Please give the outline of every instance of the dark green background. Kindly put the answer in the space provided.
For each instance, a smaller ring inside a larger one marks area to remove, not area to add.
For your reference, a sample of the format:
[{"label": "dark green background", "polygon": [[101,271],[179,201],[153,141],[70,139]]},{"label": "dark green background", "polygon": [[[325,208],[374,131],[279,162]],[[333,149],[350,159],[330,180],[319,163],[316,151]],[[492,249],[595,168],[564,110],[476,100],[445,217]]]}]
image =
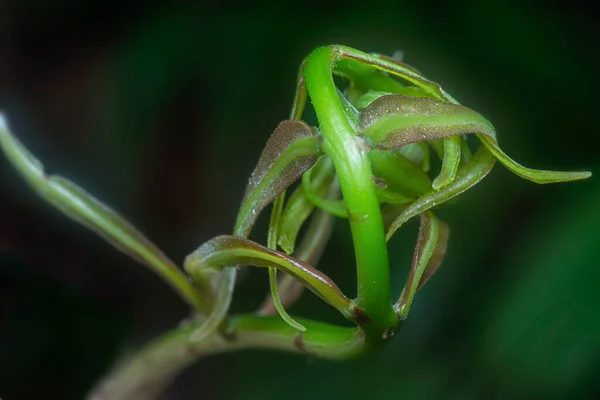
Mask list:
[{"label": "dark green background", "polygon": [[[498,165],[484,181],[439,215],[451,225],[449,251],[443,266],[416,299],[408,322],[385,350],[354,362],[335,363],[261,350],[210,357],[184,373],[163,399],[245,399],[366,398],[370,399],[593,398],[600,393],[600,348],[600,201],[598,137],[598,25],[592,12],[573,3],[545,2],[544,6],[513,0],[481,2],[457,1],[445,6],[422,2],[327,3],[322,1],[274,5],[257,2],[201,5],[190,1],[150,2],[141,8],[126,0],[117,6],[98,1],[9,1],[0,2],[0,105],[9,115],[16,133],[51,171],[71,178],[129,218],[178,262],[203,241],[231,230],[246,181],[270,132],[290,111],[298,65],[304,56],[319,45],[337,43],[387,54],[403,49],[405,58],[466,105],[488,117],[496,126],[503,149],[517,160],[532,167],[594,171],[595,176],[585,182],[540,186],[521,180]],[[187,313],[184,305],[159,279],[38,200],[2,158],[0,201],[0,399],[79,399],[120,354],[176,324]],[[340,221],[321,266],[348,294],[352,294],[355,274],[347,227]],[[410,262],[417,227],[413,221],[390,244],[395,294],[400,291]],[[264,270],[248,273],[235,296],[235,310],[250,310],[258,305],[268,287]],[[339,317],[308,293],[291,312],[334,322]]]}]

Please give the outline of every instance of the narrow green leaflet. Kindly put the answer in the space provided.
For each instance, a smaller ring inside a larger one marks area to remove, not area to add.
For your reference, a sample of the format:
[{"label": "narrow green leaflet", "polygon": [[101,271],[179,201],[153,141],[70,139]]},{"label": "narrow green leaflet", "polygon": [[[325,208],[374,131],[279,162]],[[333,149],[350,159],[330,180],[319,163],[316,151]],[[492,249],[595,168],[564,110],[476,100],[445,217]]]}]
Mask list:
[{"label": "narrow green leaflet", "polygon": [[457,135],[448,138],[443,141],[443,150],[442,167],[440,173],[433,181],[432,186],[435,190],[437,190],[451,183],[455,179],[461,159],[461,135]]},{"label": "narrow green leaflet", "polygon": [[358,111],[348,100],[342,93],[339,89],[336,88],[339,100],[341,104],[345,115],[352,129],[356,132],[358,128],[358,123],[359,115]]},{"label": "narrow green leaflet", "polygon": [[277,269],[273,267],[268,267],[269,277],[269,281],[271,293],[272,294],[271,298],[274,306],[278,313],[285,322],[293,328],[297,330],[303,332],[307,329],[301,324],[295,320],[288,314],[282,301],[279,295],[279,289],[277,275]]},{"label": "narrow green leaflet", "polygon": [[438,219],[437,221],[438,225],[438,235],[435,247],[425,268],[421,277],[417,291],[421,289],[435,273],[441,264],[444,258],[446,253],[450,230],[448,224]]},{"label": "narrow green leaflet", "polygon": [[[438,249],[438,244],[440,233],[440,221],[430,212],[421,213],[421,222],[413,260],[409,275],[404,288],[395,306],[400,318],[405,320],[408,315],[413,300],[416,293],[423,284],[421,282],[423,278],[428,279],[435,271],[441,262],[440,253],[442,256],[445,251],[446,243],[442,243],[443,250]],[[434,261],[430,263],[435,253],[436,255]],[[445,234],[447,240],[447,231]],[[428,269],[427,275],[425,275]]]},{"label": "narrow green leaflet", "polygon": [[[270,288],[273,303],[277,311],[284,321],[293,328],[303,332],[307,329],[304,326],[296,321],[288,314],[283,305],[279,293],[278,286],[277,269],[273,267],[269,267],[268,269]],[[285,200],[285,191],[274,200],[268,235],[268,249],[277,250],[277,243],[279,234],[280,220],[282,215],[283,207]]]},{"label": "narrow green leaflet", "polygon": [[232,299],[236,277],[235,269],[231,269],[220,274],[220,282],[217,286],[217,297],[213,308],[208,316],[202,325],[190,335],[190,340],[193,341],[199,342],[216,331],[227,316]]},{"label": "narrow green leaflet", "polygon": [[0,145],[10,162],[40,196],[72,219],[97,233],[118,249],[151,269],[171,285],[181,295],[183,299],[196,309],[207,314],[213,301],[211,288],[205,286],[193,287],[179,268],[138,230],[112,210],[75,184],[61,177],[46,175],[42,164],[11,134],[4,118],[0,112]]},{"label": "narrow green leaflet", "polygon": [[316,130],[302,121],[288,120],[280,124],[269,139],[262,153],[257,166],[251,175],[236,222],[234,231],[236,235],[244,237],[248,235],[261,211],[315,163],[319,154],[319,145]]},{"label": "narrow green leaflet", "polygon": [[[288,254],[293,254],[298,234],[302,226],[313,211],[315,206],[306,193],[304,185],[300,185],[290,197],[285,206],[279,228],[278,245]],[[335,174],[333,163],[329,157],[323,157],[310,169],[311,179],[311,187],[314,188],[316,195],[320,197],[326,195],[333,181]]]},{"label": "narrow green leaflet", "polygon": [[386,234],[387,240],[409,219],[445,202],[455,197],[464,192],[473,186],[486,176],[492,168],[496,160],[490,152],[485,146],[481,146],[473,156],[469,163],[463,166],[458,172],[455,180],[450,184],[437,191],[430,192],[419,198],[404,209],[401,212],[392,222]]},{"label": "narrow green leaflet", "polygon": [[[309,265],[315,267],[322,255],[333,231],[334,219],[333,215],[321,210],[316,210],[311,219],[305,234],[302,239],[294,255],[295,258]],[[284,274],[279,281],[278,290],[280,294],[280,299],[284,307],[289,307],[298,300],[302,293],[304,288],[301,282],[297,280],[291,275]],[[265,315],[269,315],[277,311],[270,296],[268,296],[263,303],[259,311]],[[330,185],[328,197],[331,198],[337,194],[337,188]]]},{"label": "narrow green leaflet", "polygon": [[344,295],[333,281],[323,273],[304,263],[283,253],[272,250],[248,239],[236,236],[225,235],[214,238],[203,244],[193,253],[186,258],[185,269],[193,277],[202,280],[208,275],[227,267],[255,266],[262,267],[274,267],[281,271],[293,276],[326,302],[338,310],[348,318],[352,318],[351,312],[352,302]]},{"label": "narrow green leaflet", "polygon": [[307,170],[302,177],[302,185],[304,192],[309,200],[317,207],[338,217],[343,218],[348,218],[345,201],[341,200],[333,200],[321,195],[320,194],[317,186],[313,184],[311,177],[312,177],[311,170]]},{"label": "narrow green leaflet", "polygon": [[496,141],[491,138],[484,135],[477,135],[483,143],[502,164],[515,174],[523,178],[539,184],[543,184],[563,182],[586,179],[592,176],[590,171],[574,172],[539,170],[531,169],[523,166],[513,160],[501,150]]},{"label": "narrow green leaflet", "polygon": [[292,108],[290,115],[290,120],[301,120],[308,98],[308,94],[306,86],[306,81],[304,75],[304,68],[307,60],[303,60],[298,73],[296,91]]}]

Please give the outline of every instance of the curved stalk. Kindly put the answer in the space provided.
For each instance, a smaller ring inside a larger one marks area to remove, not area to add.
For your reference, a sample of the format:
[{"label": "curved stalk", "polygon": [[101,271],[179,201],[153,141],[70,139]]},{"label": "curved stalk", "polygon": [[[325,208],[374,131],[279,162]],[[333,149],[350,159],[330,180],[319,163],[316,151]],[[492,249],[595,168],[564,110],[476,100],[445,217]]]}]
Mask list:
[{"label": "curved stalk", "polygon": [[309,94],[318,118],[323,138],[322,148],[332,159],[339,177],[343,198],[346,203],[355,249],[358,287],[356,303],[372,321],[366,329],[370,337],[379,341],[385,331],[398,326],[398,322],[391,303],[389,263],[381,213],[377,196],[372,180],[372,173],[368,155],[368,149],[354,131],[341,103],[332,76],[333,63],[335,60],[334,49],[330,47],[320,47],[308,56],[304,70]]},{"label": "curved stalk", "polygon": [[190,335],[200,327],[197,322],[182,326],[161,336],[118,365],[88,396],[88,400],[152,400],[160,394],[182,370],[204,357],[225,352],[254,348],[274,349],[335,360],[355,358],[369,349],[359,328],[340,327],[315,321],[298,319],[308,330],[303,333],[299,333],[284,322],[279,316],[263,317],[252,315],[232,317],[226,336],[222,336],[216,333],[206,337],[201,342],[190,341]]}]

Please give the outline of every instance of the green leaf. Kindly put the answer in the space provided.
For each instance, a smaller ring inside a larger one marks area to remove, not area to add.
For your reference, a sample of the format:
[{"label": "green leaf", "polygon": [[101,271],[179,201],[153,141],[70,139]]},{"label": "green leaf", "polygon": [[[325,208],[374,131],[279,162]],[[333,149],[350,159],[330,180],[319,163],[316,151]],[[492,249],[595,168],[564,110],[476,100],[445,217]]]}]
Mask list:
[{"label": "green leaf", "polygon": [[226,271],[220,274],[220,282],[218,285],[217,297],[213,308],[208,317],[201,326],[190,335],[190,340],[199,342],[216,331],[221,324],[225,319],[229,310],[232,299],[236,277],[236,271],[234,268]]},{"label": "green leaf", "polygon": [[443,154],[441,171],[432,183],[433,189],[438,190],[449,184],[455,179],[461,159],[461,147],[462,135],[470,133],[479,133],[487,135],[495,140],[495,131],[492,125],[482,116],[466,107],[459,105],[428,98],[417,98],[398,95],[382,96],[360,113],[360,126],[361,134],[370,139],[375,146],[380,149],[390,149],[424,141],[431,141],[443,139]]},{"label": "green leaf", "polygon": [[309,168],[317,161],[319,150],[319,145],[316,131],[305,123],[301,121],[289,120],[280,124],[269,139],[262,153],[257,166],[251,175],[236,222],[234,231],[236,235],[247,237],[262,210],[304,173]]},{"label": "green leaf", "polygon": [[42,164],[11,134],[4,118],[0,112],[0,145],[10,162],[40,196],[75,221],[99,234],[116,248],[151,269],[166,281],[180,294],[183,299],[195,308],[205,313],[209,311],[213,295],[210,287],[204,286],[193,287],[179,268],[161,251],[140,232],[128,222],[107,206],[103,204],[77,185],[64,178],[56,176],[48,176],[45,172]]},{"label": "green leaf", "polygon": [[[315,206],[306,193],[304,185],[300,185],[294,192],[285,206],[280,224],[278,242],[279,246],[288,254],[292,254],[294,250],[297,236],[303,224],[313,211]],[[331,159],[327,157],[323,157],[310,169],[311,179],[311,185],[315,190],[316,195],[320,197],[326,196],[335,176],[335,171]]]},{"label": "green leaf", "polygon": [[337,62],[334,67],[333,74],[344,77],[349,80],[351,88],[361,94],[363,94],[370,90],[383,92],[394,93],[406,86],[399,82],[395,79],[371,66],[355,62],[354,60],[342,59]]},{"label": "green leaf", "polygon": [[[269,267],[268,269],[270,288],[272,300],[276,310],[284,321],[293,328],[303,332],[307,329],[304,326],[297,322],[288,314],[283,305],[279,296],[277,274],[277,269],[273,267]],[[276,251],[279,233],[280,221],[282,215],[283,207],[285,200],[285,191],[277,197],[273,204],[272,214],[269,226],[268,237],[268,248]]]},{"label": "green leaf", "polygon": [[464,192],[473,186],[486,176],[492,168],[496,160],[490,152],[485,146],[481,146],[472,158],[469,163],[463,166],[458,172],[455,180],[450,184],[438,191],[431,192],[424,195],[402,210],[400,214],[394,220],[391,224],[386,234],[387,240],[409,219],[445,202],[455,197]]},{"label": "green leaf", "polygon": [[[334,221],[334,216],[322,210],[316,210],[312,217],[307,229],[294,255],[295,258],[311,266],[315,267],[322,255],[332,233]],[[291,275],[284,274],[279,281],[278,288],[281,302],[284,307],[288,307],[297,301],[303,292],[304,286]],[[260,309],[261,314],[268,315],[276,312],[271,296],[267,296]],[[337,188],[330,185],[328,197],[336,196],[337,192]]]},{"label": "green leaf", "polygon": [[272,250],[245,238],[227,235],[223,235],[214,238],[205,243],[185,259],[185,268],[192,277],[202,280],[208,275],[224,268],[247,266],[272,267],[293,276],[326,302],[338,310],[348,318],[352,318],[351,312],[352,302],[344,295],[333,281],[323,273],[304,263],[283,253]]},{"label": "green leaf", "polygon": [[268,268],[269,274],[269,279],[271,294],[272,301],[276,310],[283,320],[291,327],[302,332],[306,331],[306,328],[295,320],[287,313],[279,295],[278,289],[277,270],[278,269],[271,267]]},{"label": "green leaf", "polygon": [[[438,83],[428,80],[412,67],[397,60],[387,57],[383,57],[366,53],[346,46],[336,45],[332,48],[338,60],[336,64],[336,68],[345,72],[346,69],[359,69],[363,71],[369,71],[370,67],[381,73],[387,73],[383,76],[388,76],[387,74],[398,77],[424,90],[433,97],[452,102],[456,102],[451,96],[444,91]],[[373,85],[369,88],[376,90],[395,92],[394,90],[388,90],[389,83],[382,88]],[[397,82],[402,87],[406,86]]]}]

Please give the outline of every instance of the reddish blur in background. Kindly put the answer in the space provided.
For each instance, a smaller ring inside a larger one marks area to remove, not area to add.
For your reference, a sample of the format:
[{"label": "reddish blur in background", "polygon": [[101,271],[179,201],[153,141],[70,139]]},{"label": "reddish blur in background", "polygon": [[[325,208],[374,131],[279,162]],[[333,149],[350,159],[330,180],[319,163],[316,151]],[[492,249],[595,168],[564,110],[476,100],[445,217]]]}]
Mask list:
[{"label": "reddish blur in background", "polygon": [[[442,267],[417,298],[407,324],[386,349],[358,361],[335,363],[268,351],[249,351],[207,358],[183,374],[162,399],[399,398],[594,398],[600,394],[600,267],[600,201],[598,135],[598,25],[592,13],[574,3],[544,3],[544,7],[515,0],[481,2],[457,1],[450,6],[384,1],[356,4],[308,2],[273,5],[268,2],[241,2],[225,4],[187,1],[135,2],[5,0],[0,5],[0,108],[8,114],[15,134],[45,163],[48,171],[69,177],[128,218],[178,262],[208,238],[230,232],[246,181],[270,133],[290,112],[299,61],[315,47],[333,42],[388,55],[401,48],[405,58],[464,104],[482,113],[496,125],[501,145],[512,157],[533,168],[590,169],[597,175],[584,182],[542,186],[523,181],[498,165],[485,181],[439,214],[451,225],[449,254]],[[80,399],[121,354],[175,325],[188,312],[184,304],[159,279],[41,201],[0,156],[0,399]],[[321,266],[349,294],[353,293],[355,270],[347,226],[340,220]],[[395,294],[401,289],[411,257],[417,227],[413,221],[390,244]],[[234,310],[247,311],[257,307],[267,290],[267,273],[262,270],[246,274],[236,294]],[[309,293],[290,312],[336,322],[338,316]]]}]

